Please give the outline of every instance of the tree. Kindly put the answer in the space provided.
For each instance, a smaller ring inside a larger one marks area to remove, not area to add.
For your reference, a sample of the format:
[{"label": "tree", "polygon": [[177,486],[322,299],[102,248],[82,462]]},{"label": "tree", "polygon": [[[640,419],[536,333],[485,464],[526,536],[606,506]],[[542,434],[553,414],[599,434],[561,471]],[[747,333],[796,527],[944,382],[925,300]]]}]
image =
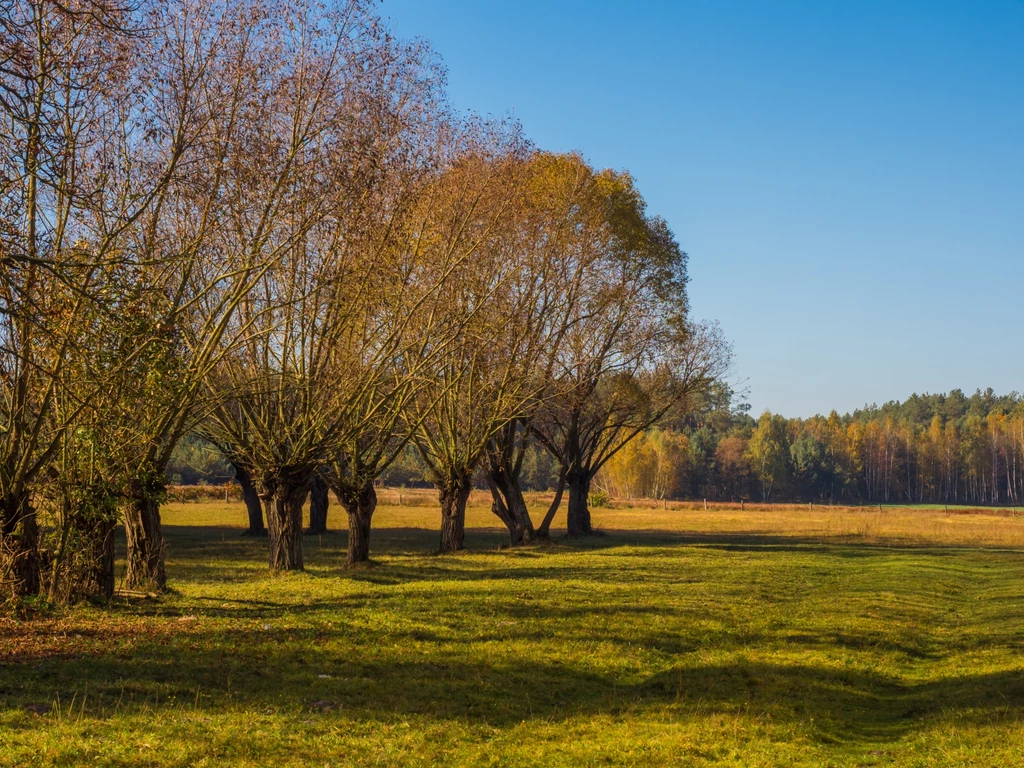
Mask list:
[{"label": "tree", "polygon": [[465,507],[471,487],[471,477],[494,434],[524,415],[538,388],[535,365],[539,337],[535,331],[537,294],[550,288],[535,280],[531,251],[521,249],[516,230],[517,185],[522,177],[524,148],[516,131],[504,132],[496,125],[472,151],[468,152],[443,174],[433,189],[431,214],[425,233],[451,233],[444,236],[433,235],[423,245],[443,253],[464,253],[448,294],[449,312],[444,322],[450,330],[443,337],[451,340],[431,363],[416,406],[422,415],[414,442],[439,493],[442,515],[440,552],[452,552],[463,548]]},{"label": "tree", "polygon": [[827,463],[825,445],[812,435],[802,435],[790,444],[790,463],[792,467],[794,484],[800,489],[800,494],[806,498],[822,498],[831,484],[830,472]]},{"label": "tree", "polygon": [[[280,67],[281,133],[267,137],[268,146],[284,148],[289,176],[259,188],[251,226],[267,226],[258,243],[275,242],[275,257],[241,307],[236,323],[245,338],[224,352],[207,381],[209,397],[216,404],[201,429],[226,448],[250,476],[264,504],[272,570],[302,570],[301,509],[316,472],[339,453],[360,429],[360,417],[372,418],[387,402],[363,407],[393,374],[404,375],[408,324],[419,314],[395,308],[422,305],[423,297],[435,289],[447,266],[409,259],[408,242],[415,232],[411,218],[419,182],[434,160],[418,138],[423,122],[432,125],[433,77],[420,49],[398,46],[361,3],[348,2],[341,13],[316,13],[305,8],[283,22],[303,31],[284,52],[286,60]],[[443,130],[429,135],[443,142]],[[303,71],[298,82],[289,73]]]},{"label": "tree", "polygon": [[748,445],[748,455],[755,475],[761,483],[763,501],[769,501],[772,491],[785,485],[787,479],[789,452],[790,447],[786,421],[783,417],[765,411],[759,419]]},{"label": "tree", "polygon": [[674,411],[692,406],[695,394],[708,386],[727,365],[729,351],[715,328],[691,323],[687,318],[686,259],[664,221],[646,216],[644,203],[628,176],[606,171],[594,175],[587,201],[571,233],[575,248],[586,262],[585,277],[554,364],[554,394],[546,400],[542,413],[531,424],[531,431],[565,468],[569,496],[568,529],[573,536],[591,532],[591,523],[587,501],[593,476],[630,440]]},{"label": "tree", "polygon": [[672,430],[654,428],[639,435],[627,444],[605,464],[601,474],[612,495],[628,498],[647,498],[662,499],[678,495],[683,490],[689,455],[689,441],[687,437]]},{"label": "tree", "polygon": [[201,1],[159,5],[153,28],[161,31],[159,48],[171,63],[165,70],[156,69],[169,94],[153,107],[153,131],[171,136],[183,170],[172,177],[165,195],[134,231],[140,281],[154,294],[153,322],[174,331],[176,346],[165,370],[156,370],[143,388],[125,394],[134,398],[133,416],[139,425],[129,475],[132,488],[124,508],[128,545],[126,581],[129,586],[164,588],[164,547],[159,511],[168,463],[176,444],[216,402],[206,385],[211,372],[238,345],[250,340],[256,331],[252,305],[254,293],[312,226],[300,184],[328,143],[335,103],[324,96],[344,56],[324,40],[330,36],[318,24],[346,29],[361,24],[361,5],[353,1],[320,20],[301,8],[282,14],[258,0],[228,3],[215,0]]},{"label": "tree", "polygon": [[516,330],[502,341],[515,338],[519,349],[509,352],[525,363],[523,376],[533,379],[523,401],[521,415],[504,423],[490,437],[482,457],[484,474],[492,495],[492,510],[508,529],[512,547],[534,538],[546,538],[564,491],[566,467],[558,471],[555,496],[539,526],[535,528],[522,492],[524,462],[532,445],[531,424],[547,398],[554,396],[557,386],[554,378],[562,344],[573,320],[591,264],[586,254],[580,252],[573,234],[593,195],[594,171],[577,155],[559,155],[535,151],[525,164],[511,238],[522,263],[511,287],[513,294],[526,300],[517,302],[514,313],[508,305],[499,305],[507,328]]},{"label": "tree", "polygon": [[[117,270],[122,281],[136,278],[129,271],[140,263],[136,235],[163,205],[190,143],[190,111],[163,110],[182,94],[167,91],[165,78],[180,65],[192,62],[191,56],[173,56],[154,31],[162,9],[173,16],[176,9],[100,2],[66,4],[46,1],[8,3],[0,17],[0,107],[3,113],[0,141],[0,244],[0,307],[3,397],[0,401],[0,549],[12,551],[19,571],[19,590],[32,593],[39,588],[36,515],[30,501],[31,486],[52,461],[69,428],[110,384],[91,377],[91,390],[68,380],[67,371],[81,368],[105,340],[82,333],[109,326],[97,320],[97,307],[119,305]],[[150,339],[139,337],[123,364],[131,367]],[[64,398],[61,410],[55,408],[64,387]]]},{"label": "tree", "polygon": [[747,497],[749,490],[751,469],[749,460],[748,441],[742,437],[733,435],[720,440],[715,450],[715,461],[716,471],[723,497],[733,500],[743,499]]},{"label": "tree", "polygon": [[381,382],[379,387],[368,390],[362,401],[350,410],[351,422],[347,438],[320,471],[326,486],[331,489],[346,512],[348,519],[347,565],[355,565],[369,560],[372,517],[376,509],[377,499],[374,483],[403,453],[414,433],[417,424],[410,420],[412,403],[415,397],[415,380],[410,376],[394,376]]}]

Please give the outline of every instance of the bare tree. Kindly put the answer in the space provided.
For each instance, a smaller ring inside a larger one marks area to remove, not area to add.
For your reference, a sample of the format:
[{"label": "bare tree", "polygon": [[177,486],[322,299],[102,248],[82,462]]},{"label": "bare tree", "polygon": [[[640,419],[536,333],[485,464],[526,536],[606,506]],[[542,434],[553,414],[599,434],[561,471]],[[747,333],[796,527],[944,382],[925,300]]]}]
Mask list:
[{"label": "bare tree", "polygon": [[[30,98],[5,102],[16,130],[5,143],[4,168],[13,168],[21,150],[25,173],[4,175],[4,205],[25,207],[24,228],[5,231],[5,249],[17,271],[5,273],[9,324],[7,455],[6,534],[20,526],[23,541],[34,536],[35,521],[27,501],[29,484],[51,460],[67,429],[93,405],[98,393],[118,392],[118,405],[107,404],[91,440],[112,467],[119,467],[128,546],[127,584],[161,588],[165,582],[159,508],[166,466],[176,441],[188,430],[207,371],[242,330],[230,323],[235,310],[283,246],[267,223],[289,194],[288,183],[298,166],[303,131],[292,130],[291,141],[277,142],[283,123],[302,129],[305,113],[286,89],[295,79],[286,65],[285,25],[274,20],[274,10],[257,2],[226,3],[215,0],[176,0],[124,10],[97,4],[26,3],[9,22],[12,44],[6,76],[24,81]],[[93,325],[109,331],[112,312],[136,324],[132,347],[120,368],[136,375],[113,382],[92,376],[93,391],[60,386],[75,352],[88,357],[107,342],[100,336],[83,338],[92,303],[101,307],[108,319]]]},{"label": "bare tree", "polygon": [[[368,180],[376,155],[352,153],[383,137],[365,135],[363,116],[379,106],[362,97],[364,86],[388,66],[386,36],[368,3],[354,0],[325,7],[314,6],[281,7],[259,1],[185,0],[161,7],[151,26],[160,31],[157,49],[170,63],[159,74],[165,89],[151,110],[153,134],[184,137],[172,147],[182,156],[165,194],[133,231],[132,247],[140,254],[139,277],[163,301],[154,310],[154,321],[173,331],[176,344],[172,371],[157,371],[160,385],[155,392],[131,391],[139,439],[130,445],[125,523],[128,540],[127,584],[163,586],[166,580],[159,510],[167,463],[178,440],[228,397],[231,383],[244,389],[253,384],[252,372],[239,361],[262,364],[274,357],[327,360],[319,351],[289,346],[309,330],[295,314],[300,297],[313,317],[329,296],[338,296],[345,270],[304,256],[333,240],[336,251],[341,241],[331,220],[351,217],[336,189],[344,189],[358,202],[353,186]],[[293,394],[291,373],[283,368],[276,382],[281,408]],[[251,456],[237,451],[231,456],[244,481],[252,473]],[[280,320],[293,329],[274,339],[270,330]],[[222,443],[230,452],[239,446]]]},{"label": "bare tree", "polygon": [[374,482],[400,455],[413,435],[415,425],[411,421],[413,397],[416,391],[415,377],[398,374],[384,378],[374,387],[367,388],[360,402],[352,403],[348,413],[351,422],[345,439],[332,459],[321,468],[321,474],[327,486],[333,491],[348,516],[347,564],[352,565],[368,561],[372,518],[377,504]]},{"label": "bare tree", "polygon": [[348,514],[348,565],[368,561],[371,520],[376,507],[375,481],[401,454],[418,432],[431,409],[449,391],[432,378],[438,362],[457,342],[467,318],[451,313],[450,293],[473,254],[473,249],[446,248],[439,250],[434,247],[440,240],[420,216],[423,207],[433,208],[435,183],[427,183],[419,190],[424,193],[411,209],[407,225],[387,228],[399,234],[391,248],[379,248],[371,261],[374,274],[365,276],[369,295],[376,297],[372,331],[360,339],[361,359],[370,362],[359,367],[357,377],[335,380],[336,396],[346,405],[335,414],[344,437],[319,472]]},{"label": "bare tree", "polygon": [[392,463],[409,439],[408,405],[421,364],[440,346],[434,337],[435,303],[452,265],[447,262],[426,262],[414,245],[418,208],[434,174],[452,150],[454,133],[441,88],[445,78],[431,50],[421,43],[389,39],[379,49],[372,77],[365,79],[360,98],[368,107],[368,119],[360,123],[364,148],[360,155],[374,157],[373,168],[363,186],[359,227],[369,263],[375,265],[369,283],[360,289],[353,285],[351,293],[373,296],[376,342],[391,351],[377,359],[377,369],[363,371],[366,379],[357,396],[349,396],[347,408],[340,415],[347,438],[311,481],[309,533],[325,532],[329,489],[333,491],[348,515],[348,564],[366,561],[369,555],[369,532],[376,499],[373,482]]}]

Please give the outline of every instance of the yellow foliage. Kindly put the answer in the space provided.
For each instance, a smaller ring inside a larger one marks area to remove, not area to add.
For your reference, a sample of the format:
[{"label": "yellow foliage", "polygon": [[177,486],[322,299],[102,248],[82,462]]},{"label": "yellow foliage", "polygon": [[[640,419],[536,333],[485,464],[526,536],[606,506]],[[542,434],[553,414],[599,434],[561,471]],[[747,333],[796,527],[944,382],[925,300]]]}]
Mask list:
[{"label": "yellow foliage", "polygon": [[681,491],[687,471],[689,451],[689,442],[686,436],[671,430],[659,430],[655,429],[637,436],[612,457],[602,470],[598,483],[608,488],[612,495],[623,498],[664,498],[676,495]]}]

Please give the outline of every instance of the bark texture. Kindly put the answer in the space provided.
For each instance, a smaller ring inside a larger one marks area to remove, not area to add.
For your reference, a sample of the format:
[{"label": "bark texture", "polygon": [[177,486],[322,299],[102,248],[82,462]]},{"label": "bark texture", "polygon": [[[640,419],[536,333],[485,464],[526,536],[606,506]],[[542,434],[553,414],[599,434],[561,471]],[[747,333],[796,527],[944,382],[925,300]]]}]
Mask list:
[{"label": "bark texture", "polygon": [[116,522],[112,519],[104,519],[96,522],[90,533],[90,539],[93,549],[92,556],[92,574],[86,589],[88,593],[108,600],[113,597],[115,589],[115,572],[114,537]]},{"label": "bark texture", "polygon": [[567,472],[566,468],[563,466],[560,472],[558,484],[556,488],[555,495],[541,524],[535,531],[534,538],[538,540],[547,540],[550,536],[550,527],[561,503],[565,488]]},{"label": "bark texture", "polygon": [[360,489],[346,488],[336,488],[335,491],[348,516],[348,544],[347,565],[353,565],[369,561],[369,547],[372,516],[377,504],[377,497],[372,483]]},{"label": "bark texture", "polygon": [[568,535],[573,536],[587,535],[593,532],[588,502],[591,479],[588,473],[581,471],[570,471],[567,476],[567,484],[569,493],[567,523]]},{"label": "bark texture", "polygon": [[468,474],[447,478],[439,486],[439,497],[441,505],[442,517],[440,547],[440,552],[445,553],[458,551],[464,549],[465,527],[465,509],[471,488],[470,475]]},{"label": "bark texture", "polygon": [[262,503],[256,489],[248,472],[238,464],[233,464],[237,480],[241,488],[248,515],[249,526],[244,535],[251,536],[265,536],[267,532],[264,523]]},{"label": "bark texture", "polygon": [[519,546],[533,540],[535,533],[525,500],[518,482],[504,467],[494,467],[488,474],[488,482],[492,495],[492,510],[508,528],[511,546]]},{"label": "bark texture", "polygon": [[129,500],[125,509],[125,524],[127,548],[125,582],[128,589],[149,590],[162,590],[166,588],[165,556],[165,547],[162,531],[158,502],[152,493],[143,490],[136,492],[135,497]]},{"label": "bark texture", "polygon": [[269,550],[269,566],[272,571],[288,571],[303,570],[302,543],[302,509],[308,490],[308,477],[299,478],[278,479],[269,487],[265,486],[261,494],[268,528]]}]

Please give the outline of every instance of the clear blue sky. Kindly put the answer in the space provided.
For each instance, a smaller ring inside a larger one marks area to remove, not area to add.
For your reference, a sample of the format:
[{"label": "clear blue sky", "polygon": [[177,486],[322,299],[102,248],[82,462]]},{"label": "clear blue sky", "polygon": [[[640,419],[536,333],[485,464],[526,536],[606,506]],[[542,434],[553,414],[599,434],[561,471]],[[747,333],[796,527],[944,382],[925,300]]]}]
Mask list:
[{"label": "clear blue sky", "polygon": [[630,170],[654,213],[666,217],[691,259],[691,295],[695,316],[718,320],[735,348],[735,380],[745,380],[755,414],[766,408],[795,417],[906,397],[915,391],[1024,390],[1022,291],[1024,284],[1024,1],[839,2],[524,0],[384,0],[383,11],[401,37],[422,36],[444,57],[454,105],[490,115],[512,111],[538,146],[556,151],[579,150],[595,165]]}]

